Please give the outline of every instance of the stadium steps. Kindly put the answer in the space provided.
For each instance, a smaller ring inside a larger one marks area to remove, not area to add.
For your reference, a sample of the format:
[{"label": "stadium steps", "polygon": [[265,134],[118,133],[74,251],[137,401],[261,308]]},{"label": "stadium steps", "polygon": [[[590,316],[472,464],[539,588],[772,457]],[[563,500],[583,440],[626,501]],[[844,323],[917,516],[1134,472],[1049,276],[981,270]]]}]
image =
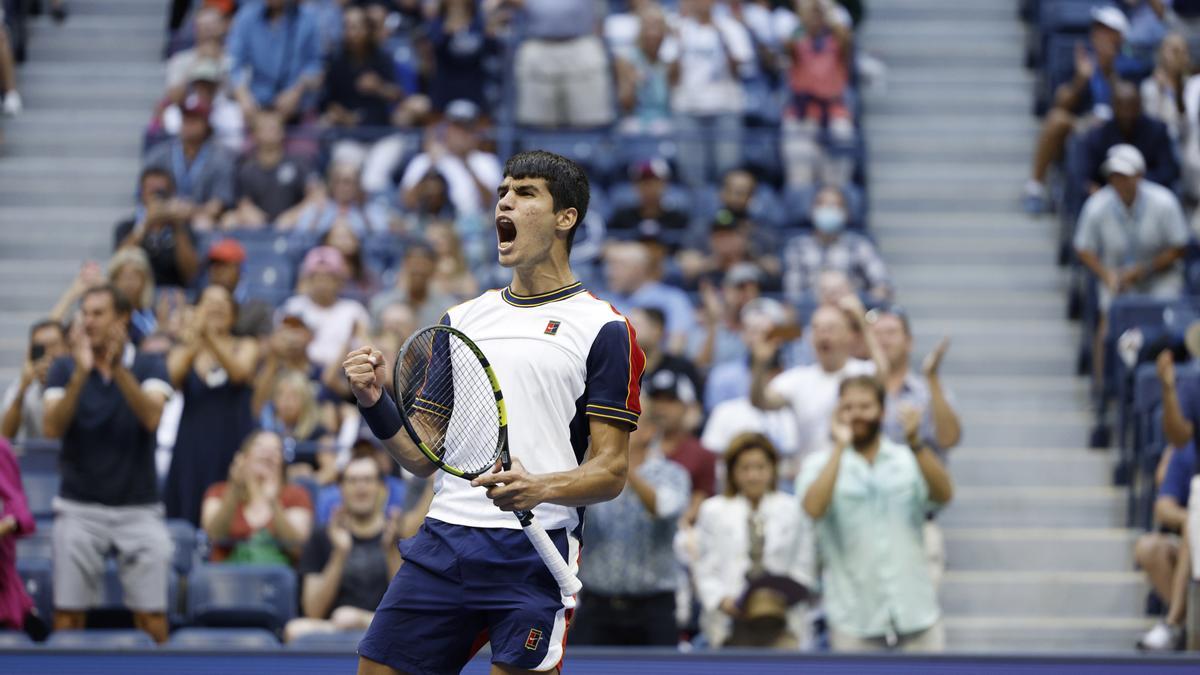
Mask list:
[{"label": "stadium steps", "polygon": [[70,20],[60,26],[45,16],[30,19],[28,60],[17,72],[25,108],[20,117],[2,120],[4,140],[0,144],[0,383],[6,384],[20,372],[29,324],[46,313],[74,276],[82,259],[105,260],[110,253],[112,225],[131,211],[141,148],[142,132],[163,89],[163,68],[160,56],[165,34],[167,4],[159,0],[72,0]]},{"label": "stadium steps", "polygon": [[1048,219],[1031,219],[1020,211],[1019,197],[1039,123],[1028,113],[1034,78],[1022,68],[1024,37],[1014,3],[989,0],[875,0],[859,46],[888,65],[887,85],[866,90],[864,105],[869,164],[872,231],[893,274],[900,302],[912,316],[917,360],[923,357],[944,334],[953,340],[943,371],[963,416],[964,442],[950,455],[949,468],[956,481],[955,499],[938,518],[945,531],[948,563],[941,590],[950,650],[980,652],[1047,651],[1128,652],[1149,622],[1142,614],[1147,586],[1131,564],[1134,533],[1124,527],[1125,492],[1111,485],[1112,456],[1084,448],[1091,419],[1086,382],[1073,374],[1079,331],[1065,319],[1066,276],[1055,265],[1057,227]]}]

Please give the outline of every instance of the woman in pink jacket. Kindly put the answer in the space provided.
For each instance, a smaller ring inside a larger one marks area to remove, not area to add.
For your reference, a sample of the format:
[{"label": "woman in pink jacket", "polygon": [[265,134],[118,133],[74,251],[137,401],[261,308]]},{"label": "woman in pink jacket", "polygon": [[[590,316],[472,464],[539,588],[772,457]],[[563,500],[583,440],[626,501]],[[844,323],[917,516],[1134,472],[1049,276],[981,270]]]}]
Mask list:
[{"label": "woman in pink jacket", "polygon": [[32,614],[33,604],[16,569],[16,538],[35,532],[35,522],[29,509],[22,486],[17,460],[7,440],[0,437],[0,628],[25,630],[27,620],[32,617],[38,623]]}]

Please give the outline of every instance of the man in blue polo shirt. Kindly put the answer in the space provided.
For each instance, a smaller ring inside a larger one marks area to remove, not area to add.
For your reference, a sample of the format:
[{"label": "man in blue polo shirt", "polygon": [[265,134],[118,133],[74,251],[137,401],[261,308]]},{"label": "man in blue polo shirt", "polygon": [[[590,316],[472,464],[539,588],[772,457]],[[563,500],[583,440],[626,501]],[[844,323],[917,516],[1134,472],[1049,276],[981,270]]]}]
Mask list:
[{"label": "man in blue polo shirt", "polygon": [[259,0],[245,3],[235,16],[226,43],[226,49],[231,61],[231,75],[236,87],[235,95],[247,119],[261,108],[273,108],[287,120],[292,118],[315,100],[309,95],[319,90],[322,72],[320,34],[314,9],[298,0]]},{"label": "man in blue polo shirt", "polygon": [[1154,651],[1181,651],[1185,643],[1184,624],[1190,568],[1190,552],[1187,543],[1187,520],[1191,481],[1196,472],[1196,454],[1194,442],[1180,448],[1167,450],[1170,454],[1154,507],[1154,518],[1160,530],[1143,534],[1135,544],[1135,559],[1142,568],[1155,591],[1169,606],[1165,617],[1148,631],[1137,643],[1139,649]]},{"label": "man in blue polo shirt", "polygon": [[53,580],[56,630],[85,628],[85,611],[99,603],[107,555],[114,550],[127,606],[132,610],[135,624],[160,643],[167,639],[167,576],[173,548],[165,524],[157,490],[154,456],[156,431],[163,407],[172,392],[162,358],[138,354],[128,340],[127,325],[132,308],[128,300],[112,285],[92,287],[82,296],[82,333],[76,338],[72,355],[59,358],[52,365],[46,382],[44,427],[47,437],[62,438],[60,495],[54,499],[55,521],[53,532],[54,561]]}]

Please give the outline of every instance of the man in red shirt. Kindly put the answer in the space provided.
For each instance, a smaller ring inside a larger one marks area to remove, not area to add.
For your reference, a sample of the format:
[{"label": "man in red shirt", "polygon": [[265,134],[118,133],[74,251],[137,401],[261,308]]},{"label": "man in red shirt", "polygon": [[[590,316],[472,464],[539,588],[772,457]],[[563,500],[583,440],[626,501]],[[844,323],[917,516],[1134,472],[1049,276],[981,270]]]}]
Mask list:
[{"label": "man in red shirt", "polygon": [[660,441],[663,455],[686,469],[691,480],[692,492],[688,507],[682,517],[687,524],[693,523],[701,503],[714,494],[716,456],[703,448],[686,421],[688,408],[696,401],[697,393],[692,383],[686,376],[675,370],[661,369],[647,378],[646,391],[652,403],[648,413],[661,434]]}]

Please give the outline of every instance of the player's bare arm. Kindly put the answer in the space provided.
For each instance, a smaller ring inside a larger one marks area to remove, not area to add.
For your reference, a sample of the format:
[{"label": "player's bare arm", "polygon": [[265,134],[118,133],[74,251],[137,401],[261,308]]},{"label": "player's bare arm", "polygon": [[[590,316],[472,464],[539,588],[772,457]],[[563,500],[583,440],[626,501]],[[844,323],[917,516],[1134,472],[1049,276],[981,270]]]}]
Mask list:
[{"label": "player's bare arm", "polygon": [[488,487],[487,496],[501,509],[506,511],[529,510],[542,503],[549,503],[572,507],[584,506],[613,499],[621,492],[625,485],[628,465],[628,445],[630,429],[625,423],[593,417],[589,421],[591,445],[583,463],[578,467],[569,471],[544,474],[529,474],[515,457],[511,470],[485,474],[472,481],[472,485]]},{"label": "player's bare arm", "polygon": [[[386,359],[381,351],[370,346],[364,346],[349,353],[343,364],[343,370],[350,383],[351,391],[362,408],[369,408],[379,403],[383,393],[383,385],[385,378]],[[397,434],[387,439],[381,439],[394,458],[407,470],[420,477],[432,475],[436,468],[401,429]]]}]

